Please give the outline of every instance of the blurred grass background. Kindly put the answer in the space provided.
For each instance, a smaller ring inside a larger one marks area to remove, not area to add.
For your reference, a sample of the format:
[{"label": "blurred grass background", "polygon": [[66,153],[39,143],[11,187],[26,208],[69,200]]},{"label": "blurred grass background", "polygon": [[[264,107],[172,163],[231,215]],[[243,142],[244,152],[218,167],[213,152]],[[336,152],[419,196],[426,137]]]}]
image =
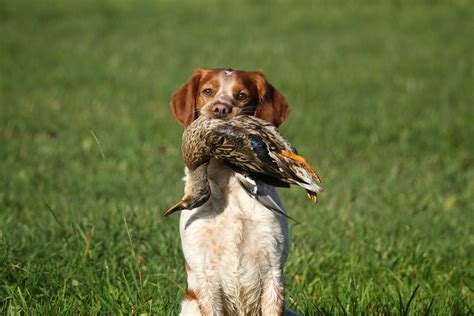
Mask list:
[{"label": "blurred grass background", "polygon": [[[288,97],[292,111],[281,131],[313,162],[325,180],[325,192],[315,208],[299,189],[281,190],[283,200],[295,222],[291,222],[291,252],[286,269],[288,305],[304,314],[472,314],[474,297],[474,201],[474,77],[474,1],[240,1],[51,1],[0,0],[0,309],[1,313],[176,314],[186,286],[178,230],[178,216],[165,221],[161,211],[181,197],[183,166],[179,150],[182,128],[172,119],[168,107],[170,96],[197,67],[226,67],[265,71],[269,80]],[[104,152],[103,158],[91,130],[96,134]]]}]

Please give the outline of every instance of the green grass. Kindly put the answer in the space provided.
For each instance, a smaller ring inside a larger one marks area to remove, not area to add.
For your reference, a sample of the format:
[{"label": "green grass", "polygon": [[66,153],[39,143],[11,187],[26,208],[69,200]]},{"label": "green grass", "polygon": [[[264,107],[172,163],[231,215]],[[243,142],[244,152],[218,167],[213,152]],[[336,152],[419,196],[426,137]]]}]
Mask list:
[{"label": "green grass", "polygon": [[[0,313],[64,314],[129,313],[176,314],[186,286],[178,230],[178,215],[166,221],[161,212],[181,196],[183,166],[180,154],[181,127],[172,119],[167,106],[171,95],[197,67],[233,67],[239,69],[264,69],[270,81],[287,96],[293,109],[282,131],[317,168],[325,180],[326,190],[315,208],[300,189],[281,190],[283,201],[297,222],[291,222],[291,252],[286,268],[288,305],[304,314],[469,314],[474,312],[474,79],[473,54],[474,5],[472,1],[280,1],[208,2],[92,1],[0,1]],[[104,153],[103,157],[90,129],[96,134]]]}]

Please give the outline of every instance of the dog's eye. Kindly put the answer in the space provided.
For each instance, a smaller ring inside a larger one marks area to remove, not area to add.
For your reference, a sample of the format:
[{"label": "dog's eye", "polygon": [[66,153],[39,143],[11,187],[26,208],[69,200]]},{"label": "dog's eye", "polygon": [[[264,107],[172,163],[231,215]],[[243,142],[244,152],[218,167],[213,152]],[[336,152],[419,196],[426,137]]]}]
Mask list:
[{"label": "dog's eye", "polygon": [[206,96],[211,96],[212,94],[212,90],[211,88],[207,88],[203,90],[202,89],[202,93]]},{"label": "dog's eye", "polygon": [[236,97],[237,100],[242,101],[246,100],[248,97],[245,93],[241,92],[239,92]]}]

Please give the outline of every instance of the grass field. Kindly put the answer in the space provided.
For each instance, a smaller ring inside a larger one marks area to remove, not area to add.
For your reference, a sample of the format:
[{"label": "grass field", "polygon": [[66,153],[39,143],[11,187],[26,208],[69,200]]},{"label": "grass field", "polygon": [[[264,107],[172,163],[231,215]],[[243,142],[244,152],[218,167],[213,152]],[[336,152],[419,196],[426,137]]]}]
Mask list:
[{"label": "grass field", "polygon": [[177,1],[0,1],[0,313],[57,314],[176,314],[186,286],[178,230],[178,216],[164,220],[161,212],[181,196],[183,167],[179,148],[182,129],[171,117],[168,107],[170,96],[197,67],[228,67],[265,70],[269,80],[287,96],[293,111],[281,131],[310,159],[324,177],[326,190],[315,208],[300,189],[281,190],[283,200],[295,222],[291,222],[291,252],[286,268],[288,305],[303,314],[474,314],[474,5],[472,1],[257,1]]}]

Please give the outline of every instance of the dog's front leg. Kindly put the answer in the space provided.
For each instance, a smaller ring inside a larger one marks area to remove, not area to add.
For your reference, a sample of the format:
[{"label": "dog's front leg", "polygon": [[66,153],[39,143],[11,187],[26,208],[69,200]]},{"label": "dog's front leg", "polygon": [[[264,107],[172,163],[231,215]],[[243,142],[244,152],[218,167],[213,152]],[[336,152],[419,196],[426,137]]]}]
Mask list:
[{"label": "dog's front leg", "polygon": [[261,297],[262,314],[263,316],[272,315],[279,316],[283,314],[285,308],[284,303],[284,282],[283,271],[278,268],[272,268],[268,273],[264,281],[262,299]]},{"label": "dog's front leg", "polygon": [[222,290],[219,285],[220,285],[220,280],[218,274],[214,271],[204,271],[201,273],[195,273],[196,281],[196,290],[197,300],[201,314],[205,316],[223,315]]},{"label": "dog's front leg", "polygon": [[181,309],[180,314],[181,316],[192,315],[222,315],[222,292],[219,286],[220,282],[218,274],[212,270],[213,269],[201,271],[197,269],[192,270],[186,261],[185,263],[185,268],[188,286],[188,290],[185,294],[181,303]]}]

